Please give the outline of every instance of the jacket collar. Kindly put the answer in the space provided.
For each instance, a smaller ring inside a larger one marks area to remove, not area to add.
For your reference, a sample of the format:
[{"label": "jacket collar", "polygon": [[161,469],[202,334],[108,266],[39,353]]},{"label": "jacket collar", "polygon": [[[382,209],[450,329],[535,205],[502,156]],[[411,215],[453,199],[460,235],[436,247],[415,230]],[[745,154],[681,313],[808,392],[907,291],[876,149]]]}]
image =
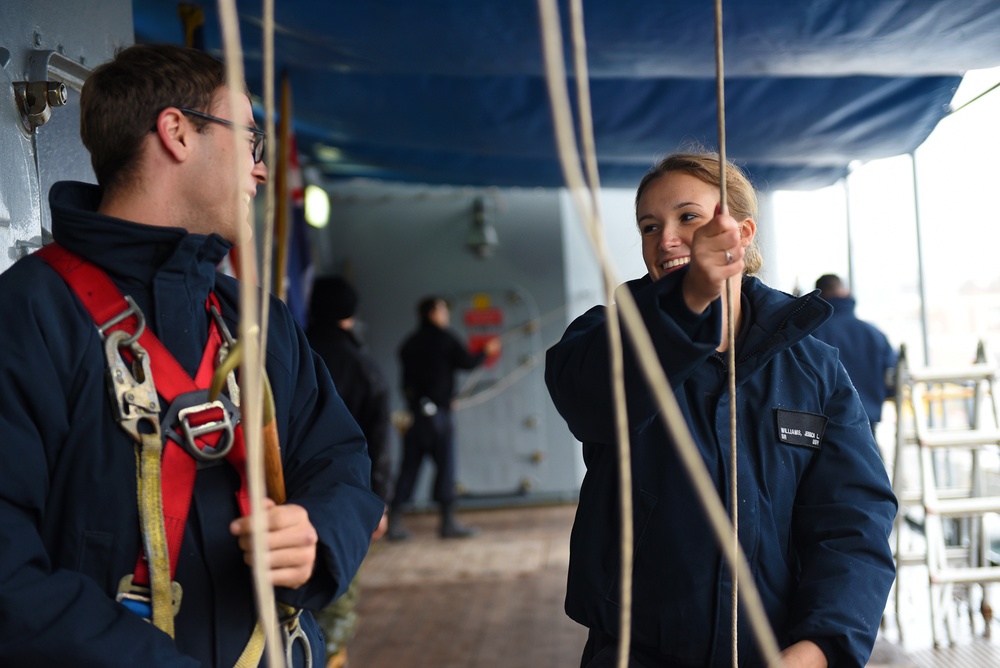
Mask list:
[{"label": "jacket collar", "polygon": [[355,347],[359,348],[362,347],[361,341],[353,331],[346,330],[334,323],[328,322],[310,323],[307,332],[307,337],[313,337],[319,340],[338,341],[348,342]]},{"label": "jacket collar", "polygon": [[755,277],[748,277],[743,280],[742,293],[751,303],[754,320],[749,326],[751,327],[737,363],[753,360],[754,366],[761,365],[775,355],[807,337],[829,318],[834,311],[830,305],[818,297],[818,291],[799,297],[795,297],[769,287]]},{"label": "jacket collar", "polygon": [[78,182],[64,181],[53,184],[49,193],[53,235],[56,241],[71,251],[86,258],[123,283],[147,285],[158,276],[175,277],[179,280],[205,285],[210,289],[214,286],[215,268],[231,248],[231,244],[216,234],[209,235],[193,234],[182,228],[151,226],[115,218],[97,213],[102,194],[99,186]]},{"label": "jacket collar", "polygon": [[[750,365],[740,372],[745,376],[780,352],[797,343],[817,329],[833,312],[833,307],[818,297],[818,291],[799,297],[795,297],[769,287],[755,277],[743,277],[741,297],[749,302],[752,322],[744,323],[740,336],[741,344],[737,352],[737,366]],[[628,283],[633,291],[653,283],[648,274]],[[686,268],[666,276],[661,281],[681,281]]]},{"label": "jacket collar", "polygon": [[847,314],[849,315],[854,313],[856,305],[856,300],[852,297],[849,296],[845,297],[831,297],[823,299],[833,307],[835,313],[839,315]]}]

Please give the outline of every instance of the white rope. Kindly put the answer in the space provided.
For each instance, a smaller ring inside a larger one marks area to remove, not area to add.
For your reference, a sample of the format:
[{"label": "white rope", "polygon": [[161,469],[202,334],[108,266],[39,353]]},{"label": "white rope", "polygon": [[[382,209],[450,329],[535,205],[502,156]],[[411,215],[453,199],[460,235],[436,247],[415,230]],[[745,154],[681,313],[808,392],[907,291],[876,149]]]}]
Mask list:
[{"label": "white rope", "polygon": [[[744,555],[734,539],[731,524],[702,458],[690,434],[630,291],[626,288],[615,293],[616,302],[609,301],[609,336],[613,359],[621,350],[619,339],[616,349],[617,321],[612,327],[611,322],[620,313],[626,330],[636,350],[640,367],[660,408],[665,428],[675,443],[680,458],[709,520],[709,524],[728,561],[734,562],[741,579],[748,583],[738,591],[749,615],[751,627],[768,665],[780,666],[779,650]],[[581,215],[581,221],[597,254],[605,284],[618,284],[597,222],[596,194],[585,197],[586,187],[580,165],[579,157],[570,129],[573,125],[565,83],[566,77],[562,54],[562,44],[556,0],[539,0],[546,78],[552,107],[558,152],[567,187]],[[631,519],[622,522],[622,553],[631,552]],[[631,588],[625,581],[625,567],[631,580],[631,555],[623,563],[623,593],[630,596]],[[627,657],[629,635],[625,635],[618,640]],[[623,380],[613,369],[616,397]],[[631,615],[630,606],[623,595],[622,616]],[[578,72],[577,76],[586,82],[586,74]],[[630,464],[619,468],[630,473]],[[631,495],[622,502],[631,506]],[[589,113],[589,108],[580,110],[582,115]],[[621,650],[618,665],[623,667]],[[616,400],[616,421],[619,408]]]},{"label": "white rope", "polygon": [[[615,276],[605,276],[604,286],[609,316],[607,322],[609,332],[613,332],[611,352],[611,372],[618,439],[617,458],[618,462],[621,516],[620,575],[622,613],[619,620],[619,644],[617,650],[617,668],[627,668],[631,641],[631,621],[633,566],[633,524],[631,454],[624,381],[623,356],[619,320],[613,294],[618,281]],[[591,111],[592,107],[589,89],[589,70],[587,62],[582,0],[570,0],[570,20],[580,128],[579,134],[594,220],[593,231],[603,240],[603,225],[600,217],[599,200],[600,185]],[[603,246],[599,251],[605,257],[609,250]]]},{"label": "white rope", "polygon": [[[596,168],[592,172],[590,187],[586,186],[571,129],[573,124],[568,95],[565,85],[566,73],[562,53],[563,47],[556,0],[539,0],[546,76],[554,117],[554,124],[563,172],[591,242],[602,261],[603,281],[607,306],[607,319],[616,430],[617,434],[621,514],[621,611],[617,668],[626,668],[630,643],[631,617],[632,548],[633,544],[631,458],[622,364],[623,360],[621,334],[614,292],[617,281],[606,260],[609,256],[604,241],[599,213]],[[583,69],[576,72],[579,87],[586,88],[588,76],[584,57]],[[582,37],[573,32],[577,47],[585,51],[585,45],[580,44]],[[576,15],[583,14],[579,4],[574,2],[573,10]],[[581,118],[589,112],[589,102],[586,107],[580,106]],[[589,119],[580,124],[591,128]],[[587,145],[594,148],[591,140]]]},{"label": "white rope", "polygon": [[[277,667],[285,664],[277,624],[276,604],[268,566],[266,541],[267,535],[266,519],[262,513],[265,491],[261,425],[263,393],[262,375],[263,357],[259,342],[261,316],[260,291],[250,280],[241,280],[239,338],[243,345],[244,355],[241,369],[242,387],[241,407],[243,424],[255,426],[244,430],[247,459],[248,490],[251,506],[251,537],[253,561],[252,572],[258,611],[265,634],[265,649],[268,666]],[[218,0],[226,64],[227,81],[233,113],[240,108],[245,79],[242,63],[242,52],[235,0]],[[249,225],[238,225],[238,251],[244,278],[256,261],[254,245],[247,229],[255,224],[252,206],[248,216]],[[234,151],[246,151],[246,144],[242,134],[233,132]],[[242,179],[243,174],[239,172],[235,176]]]},{"label": "white rope", "polygon": [[[735,308],[732,281],[730,276],[726,280],[727,328],[727,372],[730,406],[730,486],[731,520],[733,527],[734,549],[738,549],[738,536],[739,519],[737,425],[735,338]],[[719,167],[720,213],[728,214],[726,138],[724,76],[724,51],[722,22],[723,18],[722,0],[715,0],[715,48]],[[739,605],[739,580],[734,553],[732,573],[731,620],[732,666],[738,668],[739,663],[738,640]]]},{"label": "white rope", "polygon": [[484,388],[456,396],[452,403],[452,410],[457,411],[470,408],[484,403],[494,398],[513,385],[539,364],[540,356],[534,353],[527,356],[511,371]]}]

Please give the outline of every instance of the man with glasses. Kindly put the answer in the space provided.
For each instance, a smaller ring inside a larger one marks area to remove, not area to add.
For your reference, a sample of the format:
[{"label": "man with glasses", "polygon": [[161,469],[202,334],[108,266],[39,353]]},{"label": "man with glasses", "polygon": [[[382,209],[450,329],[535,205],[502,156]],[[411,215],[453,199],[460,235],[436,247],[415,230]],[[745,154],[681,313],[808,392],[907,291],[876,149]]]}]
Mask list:
[{"label": "man with glasses", "polygon": [[255,165],[261,163],[263,160],[265,149],[265,142],[266,132],[253,127],[240,125],[224,119],[202,112],[196,110],[183,107],[177,108],[186,116],[198,118],[250,133],[251,152],[253,156]]},{"label": "man with glasses", "polygon": [[[255,127],[250,99],[244,94],[233,107],[222,64],[201,52],[177,47],[140,45],[124,49],[90,76],[81,95],[81,131],[99,185],[58,182],[49,191],[54,243],[0,275],[0,299],[8,316],[0,328],[0,620],[0,665],[211,666],[258,665],[262,645],[253,591],[244,447],[234,375],[216,368],[238,331],[239,283],[215,268],[239,237],[258,186],[265,182],[264,133]],[[300,616],[282,627],[311,641],[289,643],[290,665],[305,666],[307,653],[320,666],[325,649],[310,611],[324,607],[346,589],[364,556],[384,505],[369,489],[369,462],[363,435],[285,307],[272,298],[266,363],[281,446],[286,503],[265,503],[267,562],[282,614]],[[214,400],[208,388],[215,376],[225,379],[223,394]]]}]

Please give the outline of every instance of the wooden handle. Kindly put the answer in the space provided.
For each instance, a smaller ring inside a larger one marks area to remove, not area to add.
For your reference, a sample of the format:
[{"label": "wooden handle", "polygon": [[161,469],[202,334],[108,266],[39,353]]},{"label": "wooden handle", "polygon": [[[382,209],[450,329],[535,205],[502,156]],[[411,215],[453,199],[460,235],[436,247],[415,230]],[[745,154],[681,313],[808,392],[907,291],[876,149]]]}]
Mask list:
[{"label": "wooden handle", "polygon": [[264,456],[265,477],[268,496],[278,504],[284,503],[286,499],[286,494],[282,463],[276,421],[272,419],[262,429]]}]

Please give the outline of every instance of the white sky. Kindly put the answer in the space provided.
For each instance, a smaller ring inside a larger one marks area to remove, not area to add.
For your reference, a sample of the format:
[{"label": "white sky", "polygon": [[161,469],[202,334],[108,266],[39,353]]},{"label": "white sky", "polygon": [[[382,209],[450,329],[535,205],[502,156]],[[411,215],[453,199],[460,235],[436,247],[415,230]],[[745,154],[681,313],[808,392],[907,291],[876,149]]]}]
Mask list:
[{"label": "white sky", "polygon": [[[922,241],[931,364],[963,363],[974,353],[977,339],[985,339],[994,360],[1000,352],[1000,222],[995,199],[1000,189],[1000,88],[951,117],[945,118],[916,153]],[[881,326],[895,346],[905,342],[921,362],[923,341],[920,331],[917,252],[912,160],[908,155],[858,165],[847,181],[847,199],[844,184],[809,192],[778,191],[774,197],[774,240],[780,264],[770,263],[767,277],[772,286],[791,292],[796,285],[804,291],[811,290],[816,278],[823,273],[837,273],[847,280],[848,264],[845,201],[849,201],[854,283],[853,290],[858,302],[858,315]],[[954,108],[1000,81],[1000,68],[968,72],[955,96]],[[991,292],[973,297],[970,292]]]}]

